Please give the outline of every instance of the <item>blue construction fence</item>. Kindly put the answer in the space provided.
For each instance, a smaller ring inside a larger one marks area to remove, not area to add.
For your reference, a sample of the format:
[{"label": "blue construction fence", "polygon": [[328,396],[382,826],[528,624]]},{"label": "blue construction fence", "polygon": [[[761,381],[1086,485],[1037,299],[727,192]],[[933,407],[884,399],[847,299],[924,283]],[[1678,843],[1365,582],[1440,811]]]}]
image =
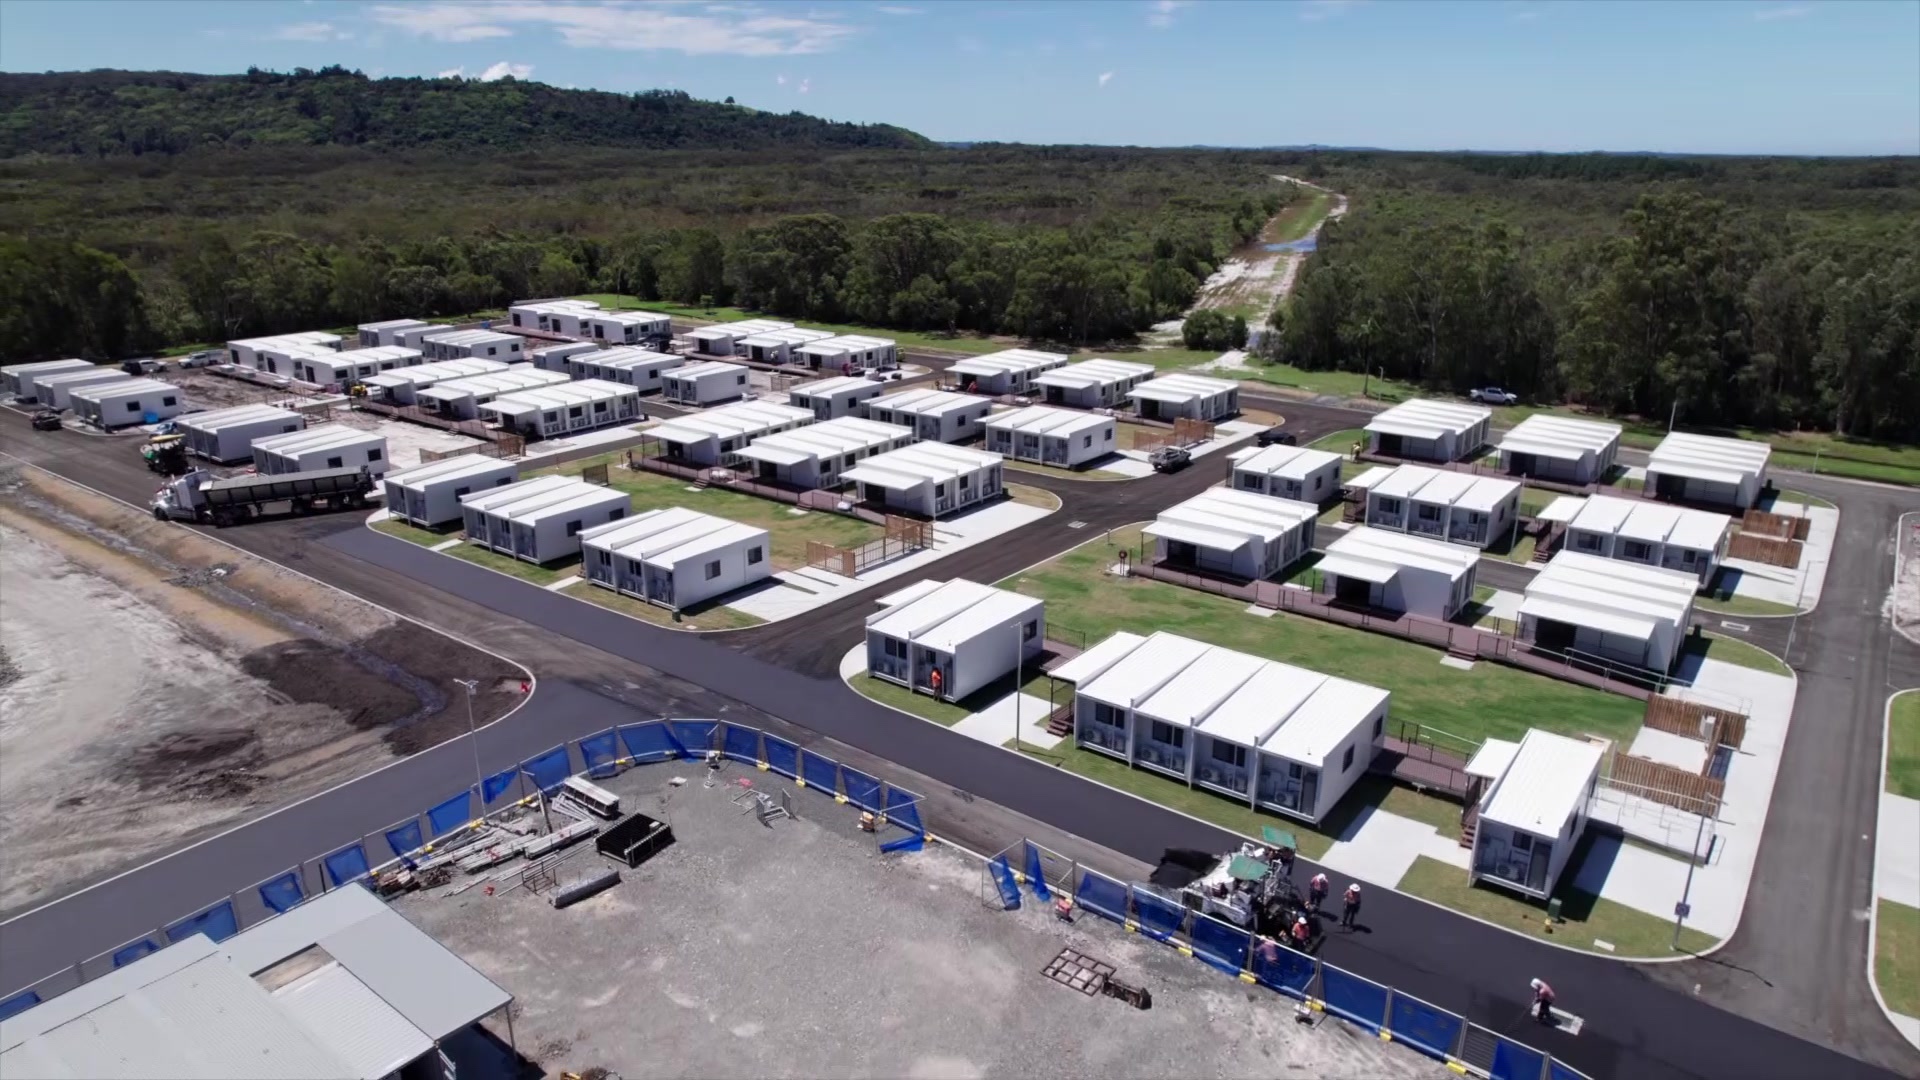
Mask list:
[{"label": "blue construction fence", "polygon": [[800,789],[809,789],[873,815],[873,833],[882,852],[920,850],[928,839],[920,795],[756,728],[714,720],[665,719],[615,727],[550,749],[481,778],[480,783],[436,801],[418,813],[300,863],[188,915],[47,976],[0,999],[0,1020],[200,932],[216,942],[293,908],[312,896],[336,888],[360,886],[382,871],[413,863],[484,828],[490,816],[535,804],[538,794],[552,794],[568,777],[605,778],[641,764],[684,759],[702,760],[712,755],[793,779]]},{"label": "blue construction fence", "polygon": [[1496,1080],[1586,1080],[1584,1074],[1534,1048],[1468,1021],[1464,1016],[1321,961],[1317,957],[1186,906],[1181,899],[1115,879],[1083,867],[1072,867],[1070,886],[1063,886],[1053,854],[1028,840],[989,859],[989,871],[995,878],[1025,884],[1043,902],[1056,892],[1070,892],[1076,907],[1119,924],[1128,931],[1150,937],[1244,982],[1262,986],[1321,1012],[1333,1014],[1385,1040],[1403,1044],[1459,1069]]}]

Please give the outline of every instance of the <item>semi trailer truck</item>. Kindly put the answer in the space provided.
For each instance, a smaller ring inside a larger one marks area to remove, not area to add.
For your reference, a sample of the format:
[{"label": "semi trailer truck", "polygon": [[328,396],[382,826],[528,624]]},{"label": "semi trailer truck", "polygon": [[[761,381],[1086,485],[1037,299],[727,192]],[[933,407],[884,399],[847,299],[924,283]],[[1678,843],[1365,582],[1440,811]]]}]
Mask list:
[{"label": "semi trailer truck", "polygon": [[193,470],[168,483],[156,495],[150,506],[155,517],[162,520],[191,520],[223,527],[264,515],[277,504],[285,504],[285,512],[298,516],[317,511],[364,508],[375,484],[366,468],[340,468],[270,475],[246,475],[220,479],[206,470]]}]

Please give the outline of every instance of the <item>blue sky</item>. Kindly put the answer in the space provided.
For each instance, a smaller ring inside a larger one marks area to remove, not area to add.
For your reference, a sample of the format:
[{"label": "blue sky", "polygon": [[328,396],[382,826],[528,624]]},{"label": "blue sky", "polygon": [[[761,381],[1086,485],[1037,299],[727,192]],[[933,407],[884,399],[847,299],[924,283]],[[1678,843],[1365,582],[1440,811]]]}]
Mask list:
[{"label": "blue sky", "polygon": [[779,3],[690,0],[430,2],[0,0],[0,69],[18,71],[104,67],[219,72],[340,64],[376,75],[518,75],[557,85],[624,92],[665,86],[772,110],[797,109],[837,119],[899,123],[937,139],[1161,145],[1367,145],[1401,149],[1608,150],[1829,154],[1920,153],[1920,1],[1727,0],[1705,3],[1333,0],[1004,3],[993,0]]}]

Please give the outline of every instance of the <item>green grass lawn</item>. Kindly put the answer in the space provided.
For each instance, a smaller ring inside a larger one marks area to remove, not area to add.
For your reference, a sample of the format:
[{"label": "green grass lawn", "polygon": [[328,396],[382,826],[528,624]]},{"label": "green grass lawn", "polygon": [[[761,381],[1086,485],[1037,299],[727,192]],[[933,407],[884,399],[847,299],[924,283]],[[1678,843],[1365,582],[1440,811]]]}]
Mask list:
[{"label": "green grass lawn", "polygon": [[[1888,741],[1886,791],[1920,800],[1920,691],[1910,691],[1895,696],[1892,700],[1888,728]],[[1920,964],[1920,948],[1911,954],[1916,962]]]},{"label": "green grass lawn", "polygon": [[440,533],[420,528],[396,519],[385,519],[371,525],[375,530],[424,547],[433,547],[453,538],[453,532]]},{"label": "green grass lawn", "polygon": [[1244,378],[1316,395],[1329,394],[1347,397],[1365,397],[1382,402],[1399,402],[1420,395],[1420,389],[1414,385],[1349,371],[1331,370],[1307,370],[1284,364],[1255,359],[1242,374]]},{"label": "green grass lawn", "polygon": [[1284,207],[1262,230],[1261,241],[1267,243],[1290,243],[1302,239],[1323,221],[1332,206],[1332,193],[1310,189],[1301,189],[1308,197]]},{"label": "green grass lawn", "polygon": [[1791,676],[1792,670],[1777,657],[1765,650],[1741,640],[1708,633],[1703,635],[1689,635],[1683,650],[1684,656],[1697,656],[1776,675]]},{"label": "green grass lawn", "polygon": [[1463,671],[1441,665],[1441,650],[1284,612],[1263,619],[1246,613],[1244,603],[1156,581],[1106,578],[1103,569],[1117,559],[1117,549],[1137,550],[1138,527],[1113,531],[1111,540],[1100,538],[1000,584],[1047,601],[1049,618],[1079,628],[1097,641],[1122,628],[1143,634],[1164,630],[1391,690],[1394,718],[1419,723],[1477,742],[1492,735],[1518,741],[1531,725],[1569,734],[1592,733],[1618,741],[1631,741],[1645,707],[1639,702],[1487,661]]},{"label": "green grass lawn", "polygon": [[651,623],[674,629],[687,630],[722,630],[741,629],[762,624],[766,621],[757,616],[727,607],[720,603],[706,603],[681,610],[679,622],[675,620],[673,611],[585,582],[566,590],[565,595]]},{"label": "green grass lawn", "polygon": [[[1421,855],[1396,887],[1406,892],[1522,933],[1549,937],[1559,944],[1616,957],[1672,957],[1673,922],[1562,885],[1559,896],[1563,922],[1548,927],[1545,904],[1492,885],[1468,885],[1467,870]],[[1679,938],[1682,950],[1697,953],[1711,947],[1719,939],[1685,926]],[[1578,863],[1590,841],[1583,841],[1561,876],[1563,884],[1575,879]],[[1594,945],[1597,939],[1613,945],[1611,953]]]},{"label": "green grass lawn", "polygon": [[1559,493],[1523,485],[1520,498],[1520,514],[1526,517],[1536,517],[1559,497]]},{"label": "green grass lawn", "polygon": [[1920,1016],[1920,910],[1882,897],[1878,902],[1875,974],[1880,991],[1890,1009],[1907,1016]]},{"label": "green grass lawn", "polygon": [[578,576],[580,568],[580,557],[576,555],[544,565],[530,563],[503,555],[473,543],[463,543],[441,553],[541,585],[549,585],[565,577]]},{"label": "green grass lawn", "polygon": [[1044,508],[1050,512],[1060,510],[1062,503],[1058,496],[1042,488],[1008,482],[1004,488],[1013,502]]},{"label": "green grass lawn", "polygon": [[1796,610],[1793,606],[1772,601],[1735,594],[1724,597],[1702,594],[1696,598],[1695,605],[1697,609],[1723,614],[1751,616],[1782,616],[1795,614]]},{"label": "green grass lawn", "polygon": [[[1362,428],[1349,428],[1333,432],[1312,441],[1310,447],[1333,452],[1343,455],[1347,455],[1355,442],[1365,443],[1366,434]],[[1343,473],[1343,480],[1347,478]]]},{"label": "green grass lawn", "polygon": [[[1015,674],[1011,673],[985,686],[957,702],[938,700],[927,694],[915,693],[896,683],[876,678],[863,672],[848,679],[849,685],[859,693],[886,706],[924,718],[945,726],[951,726],[1007,696],[1014,691]],[[1020,691],[1038,698],[1051,701],[1054,694],[1063,703],[1070,693],[1065,686],[1054,682],[1043,671],[1027,671]]]}]

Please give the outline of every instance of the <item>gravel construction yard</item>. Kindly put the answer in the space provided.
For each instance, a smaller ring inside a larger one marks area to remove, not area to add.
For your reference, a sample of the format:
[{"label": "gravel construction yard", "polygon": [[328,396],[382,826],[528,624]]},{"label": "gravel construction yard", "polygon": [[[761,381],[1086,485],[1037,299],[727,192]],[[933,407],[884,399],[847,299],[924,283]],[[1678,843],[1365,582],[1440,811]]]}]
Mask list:
[{"label": "gravel construction yard", "polygon": [[[1016,913],[983,901],[980,862],[948,847],[884,856],[855,826],[856,812],[812,792],[792,792],[798,819],[762,826],[731,802],[731,782],[704,789],[698,764],[645,765],[604,783],[631,809],[670,820],[677,841],[607,891],[560,911],[519,885],[520,866],[499,868],[495,896],[470,886],[457,896],[417,894],[396,901],[397,909],[516,996],[512,1036],[537,1073],[666,1077],[896,1077],[955,1080],[993,1076],[1230,1077],[1449,1077],[1442,1064],[1331,1019],[1312,1029],[1297,1023],[1291,1003],[1088,914],[1065,926],[1031,899]],[[1040,969],[1066,946],[1088,954],[1154,995],[1148,1011],[1054,984]],[[582,843],[556,876],[561,885],[612,864]],[[746,776],[761,790],[792,786],[777,775],[727,765],[722,781]],[[438,894],[473,882],[462,877]]]},{"label": "gravel construction yard", "polygon": [[345,780],[465,729],[464,702],[447,714],[449,677],[477,672],[487,678],[475,714],[497,716],[519,700],[519,669],[332,589],[33,470],[0,471],[0,813],[8,823],[8,842],[0,848],[0,913],[15,911]]}]

